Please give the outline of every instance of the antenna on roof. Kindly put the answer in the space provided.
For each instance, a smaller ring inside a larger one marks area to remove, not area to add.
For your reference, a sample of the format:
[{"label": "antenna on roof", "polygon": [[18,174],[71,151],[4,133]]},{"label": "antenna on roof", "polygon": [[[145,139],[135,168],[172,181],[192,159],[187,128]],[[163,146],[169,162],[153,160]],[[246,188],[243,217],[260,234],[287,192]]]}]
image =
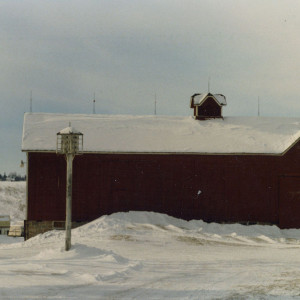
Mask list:
[{"label": "antenna on roof", "polygon": [[260,115],[260,100],[258,95],[258,118]]},{"label": "antenna on roof", "polygon": [[95,108],[96,103],[95,96],[95,91],[94,93],[93,106],[93,114],[96,114],[96,106]]},{"label": "antenna on roof", "polygon": [[30,92],[30,113],[32,113],[32,89]]},{"label": "antenna on roof", "polygon": [[208,82],[208,93],[210,93],[210,77],[209,75]]},{"label": "antenna on roof", "polygon": [[155,96],[154,110],[154,115],[156,115],[157,111],[156,104],[157,106],[157,99],[156,92],[154,96]]}]

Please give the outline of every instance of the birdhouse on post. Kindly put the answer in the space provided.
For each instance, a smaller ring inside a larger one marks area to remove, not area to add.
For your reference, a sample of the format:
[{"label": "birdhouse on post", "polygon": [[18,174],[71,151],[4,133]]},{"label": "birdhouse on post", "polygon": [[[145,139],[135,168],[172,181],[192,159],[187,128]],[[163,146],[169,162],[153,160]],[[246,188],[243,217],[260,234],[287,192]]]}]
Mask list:
[{"label": "birdhouse on post", "polygon": [[83,134],[71,127],[71,124],[68,125],[70,126],[66,128],[57,133],[57,145],[56,150],[57,154],[61,154],[65,155],[67,163],[66,188],[66,225],[65,223],[66,231],[65,250],[68,251],[71,247],[71,238],[72,216],[72,174],[73,160],[76,154],[80,154],[83,149]]},{"label": "birdhouse on post", "polygon": [[66,154],[64,155],[70,154],[75,155],[83,151],[83,134],[72,127],[71,128],[71,124],[68,125],[70,126],[66,128],[57,133],[57,154]]}]

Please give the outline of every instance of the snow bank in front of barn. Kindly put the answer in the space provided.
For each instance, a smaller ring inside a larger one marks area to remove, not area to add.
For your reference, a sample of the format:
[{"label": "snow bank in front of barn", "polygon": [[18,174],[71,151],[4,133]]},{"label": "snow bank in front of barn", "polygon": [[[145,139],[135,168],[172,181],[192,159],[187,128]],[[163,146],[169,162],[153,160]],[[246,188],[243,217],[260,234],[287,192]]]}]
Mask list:
[{"label": "snow bank in front of barn", "polygon": [[84,151],[89,152],[160,153],[260,153],[279,154],[288,149],[300,136],[300,118],[242,117],[228,117],[203,121],[196,120],[191,117],[148,116],[112,115],[45,114],[37,113],[26,113],[24,119],[22,150],[27,151],[56,151],[56,134],[70,122],[84,135]]},{"label": "snow bank in front of barn", "polygon": [[144,230],[167,231],[177,233],[183,232],[193,234],[197,234],[212,238],[233,238],[237,240],[241,238],[240,242],[252,242],[254,238],[258,238],[259,237],[267,242],[278,242],[282,243],[286,239],[292,238],[299,239],[299,245],[300,243],[300,230],[295,229],[283,230],[274,225],[273,226],[261,225],[251,225],[247,226],[236,223],[232,224],[207,223],[201,220],[195,220],[187,221],[169,216],[165,214],[150,212],[141,212],[132,211],[128,212],[122,212],[104,216],[74,230],[74,234],[80,236],[84,236],[90,233],[96,234],[99,233],[114,234],[118,233],[122,234],[126,234],[133,229]]},{"label": "snow bank in front of barn", "polygon": [[[103,216],[83,226],[72,230],[72,246],[69,252],[64,251],[65,231],[50,231],[32,238],[25,242],[20,239],[0,235],[0,289],[1,299],[40,299],[44,298],[77,299],[270,299],[293,299],[299,296],[300,260],[300,229],[281,230],[275,226],[206,223],[200,220],[185,221],[160,213],[130,211]],[[2,200],[0,208],[16,204],[15,208],[10,208],[11,215],[17,210],[20,203],[24,202],[25,183],[2,183],[1,199],[11,199],[5,206]],[[19,218],[23,215],[14,214]]]},{"label": "snow bank in front of barn", "polygon": [[[121,212],[103,216],[87,224],[72,230],[72,237],[76,240],[95,238],[100,239],[114,236],[117,239],[132,240],[136,241],[143,240],[145,236],[156,233],[158,236],[183,234],[186,236],[202,238],[204,243],[209,243],[213,241],[219,241],[231,243],[254,244],[260,243],[273,244],[281,244],[293,239],[295,243],[300,244],[300,230],[296,229],[283,230],[274,225],[273,226],[265,225],[251,225],[247,226],[239,224],[230,224],[208,223],[201,220],[195,220],[187,221],[169,216],[165,214],[150,212],[143,212],[132,211],[128,212]],[[64,231],[51,231],[32,238],[25,243],[32,245],[45,242],[49,243],[50,240],[56,241],[64,239]]]},{"label": "snow bank in front of barn", "polygon": [[69,252],[64,251],[65,231],[50,231],[32,238],[25,242],[10,244],[0,241],[0,284],[1,296],[8,299],[28,298],[97,299],[247,299],[287,299],[299,295],[298,281],[300,274],[300,230],[281,230],[274,226],[247,226],[236,224],[225,225],[213,223],[209,224],[199,220],[186,221],[153,212],[130,212],[103,216],[81,227],[72,230],[72,246]]}]

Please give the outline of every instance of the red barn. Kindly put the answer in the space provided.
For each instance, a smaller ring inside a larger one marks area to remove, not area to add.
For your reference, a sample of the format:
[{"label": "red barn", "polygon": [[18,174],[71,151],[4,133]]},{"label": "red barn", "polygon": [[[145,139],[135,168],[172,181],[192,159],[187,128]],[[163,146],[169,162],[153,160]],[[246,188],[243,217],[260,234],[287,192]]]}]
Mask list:
[{"label": "red barn", "polygon": [[65,219],[66,163],[64,157],[56,154],[56,133],[67,126],[71,122],[76,129],[83,133],[84,153],[75,157],[73,164],[73,227],[107,214],[122,211],[136,210],[160,212],[184,219],[202,219],[208,222],[229,222],[275,224],[282,228],[300,227],[300,118],[231,117],[215,118],[203,121],[190,117],[150,116],[51,114],[26,113],[24,119],[22,150],[27,152],[27,214],[25,224],[25,237],[29,238],[39,233],[55,228],[63,228]]}]

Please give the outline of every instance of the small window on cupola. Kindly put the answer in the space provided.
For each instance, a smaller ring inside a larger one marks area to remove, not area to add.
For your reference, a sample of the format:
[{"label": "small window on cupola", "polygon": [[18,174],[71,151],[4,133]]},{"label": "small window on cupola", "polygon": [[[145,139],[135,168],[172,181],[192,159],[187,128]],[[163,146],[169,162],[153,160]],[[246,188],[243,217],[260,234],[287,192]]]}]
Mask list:
[{"label": "small window on cupola", "polygon": [[223,118],[222,113],[222,107],[226,105],[226,99],[224,95],[220,94],[215,94],[208,93],[204,94],[194,94],[191,98],[190,107],[194,109],[194,115],[195,119],[202,120],[210,119],[215,118]]}]

